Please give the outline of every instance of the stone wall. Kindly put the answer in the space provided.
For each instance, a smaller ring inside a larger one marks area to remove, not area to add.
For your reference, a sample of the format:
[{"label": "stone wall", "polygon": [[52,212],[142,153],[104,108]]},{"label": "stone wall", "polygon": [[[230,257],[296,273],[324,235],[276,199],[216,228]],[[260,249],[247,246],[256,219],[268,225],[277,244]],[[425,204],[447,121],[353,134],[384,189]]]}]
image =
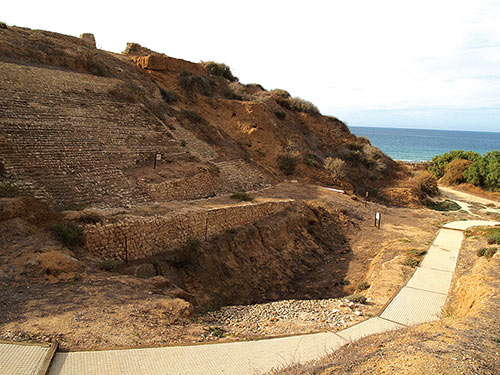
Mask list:
[{"label": "stone wall", "polygon": [[190,237],[201,240],[206,240],[229,229],[254,222],[261,218],[278,212],[293,204],[294,200],[274,200],[257,203],[249,203],[210,209],[197,209],[190,211],[174,213],[169,215],[152,217],[131,217],[117,223],[89,225],[85,227],[86,246],[88,250],[104,259],[112,259],[122,261],[139,259],[154,255],[182,244]]},{"label": "stone wall", "polygon": [[205,171],[190,177],[167,180],[160,183],[143,183],[139,181],[139,185],[144,189],[153,200],[163,201],[188,200],[211,197],[216,195],[221,189],[221,181],[217,174],[211,171]]},{"label": "stone wall", "polygon": [[76,207],[105,202],[112,206],[149,200],[146,194],[137,187],[135,181],[124,176],[122,169],[133,167],[154,156],[156,152],[162,153],[164,158],[184,151],[165,126],[141,104],[128,102],[112,96],[110,92],[120,88],[120,80],[91,75],[4,63],[0,63],[0,76],[6,77],[0,81],[0,159],[10,180],[20,186],[29,190],[37,197],[63,207]]},{"label": "stone wall", "polygon": [[182,59],[178,59],[170,57],[165,55],[157,54],[151,54],[146,56],[131,56],[132,60],[140,67],[147,70],[169,71],[174,72],[180,73],[186,71],[196,75],[207,75],[206,69],[200,64],[190,62]]}]

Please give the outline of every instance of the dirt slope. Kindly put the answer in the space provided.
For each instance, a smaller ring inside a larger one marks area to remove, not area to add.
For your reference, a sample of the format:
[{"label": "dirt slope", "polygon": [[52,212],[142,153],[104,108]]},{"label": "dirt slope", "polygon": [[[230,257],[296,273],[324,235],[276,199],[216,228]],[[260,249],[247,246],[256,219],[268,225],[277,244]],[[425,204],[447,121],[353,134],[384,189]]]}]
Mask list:
[{"label": "dirt slope", "polygon": [[[180,199],[194,199],[236,190],[253,189],[288,178],[340,187],[363,195],[368,189],[374,194],[379,188],[390,185],[396,175],[397,165],[365,139],[355,137],[340,120],[322,115],[303,106],[306,102],[287,96],[282,92],[267,91],[257,84],[243,85],[233,78],[222,77],[206,69],[203,65],[167,57],[139,47],[127,49],[127,56],[106,52],[81,39],[50,32],[16,27],[0,30],[0,69],[5,77],[0,88],[0,146],[0,173],[2,177],[41,198],[63,207],[80,207],[103,204],[114,206],[158,199],[158,186],[180,180],[188,187],[202,182],[213,187],[207,191],[187,192]],[[150,171],[140,172],[151,167],[156,153],[162,154],[160,164],[176,163],[177,167],[164,175],[160,173],[151,182]],[[324,169],[327,158],[337,159],[340,164],[334,171]],[[296,166],[285,170],[279,163],[284,158]]]}]

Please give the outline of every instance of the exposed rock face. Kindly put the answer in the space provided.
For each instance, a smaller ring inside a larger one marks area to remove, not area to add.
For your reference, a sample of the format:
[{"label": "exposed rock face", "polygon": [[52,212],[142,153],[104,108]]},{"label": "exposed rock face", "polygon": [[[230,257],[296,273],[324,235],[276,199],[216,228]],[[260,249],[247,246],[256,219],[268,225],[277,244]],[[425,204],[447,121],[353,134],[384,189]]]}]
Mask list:
[{"label": "exposed rock face", "polygon": [[96,43],[94,35],[91,33],[84,33],[80,35],[80,37],[81,39],[86,42],[93,47],[96,48]]},{"label": "exposed rock face", "polygon": [[180,73],[184,71],[197,75],[206,75],[207,73],[205,69],[202,65],[193,63],[185,60],[179,59],[174,58],[163,55],[157,54],[150,54],[146,56],[133,56],[132,58],[136,63],[140,67],[147,70],[162,71],[167,71]]}]

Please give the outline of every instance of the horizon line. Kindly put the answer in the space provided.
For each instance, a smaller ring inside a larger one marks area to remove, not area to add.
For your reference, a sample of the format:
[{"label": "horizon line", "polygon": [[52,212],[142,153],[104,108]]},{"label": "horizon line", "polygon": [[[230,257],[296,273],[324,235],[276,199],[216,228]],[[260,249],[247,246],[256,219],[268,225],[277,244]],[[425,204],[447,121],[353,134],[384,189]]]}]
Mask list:
[{"label": "horizon line", "polygon": [[495,133],[500,133],[500,129],[499,131],[485,130],[471,130],[455,129],[433,128],[424,128],[402,127],[381,126],[373,125],[353,125],[345,124],[349,127],[356,127],[373,128],[394,129],[416,130],[423,130],[448,131],[469,132],[474,132]]}]

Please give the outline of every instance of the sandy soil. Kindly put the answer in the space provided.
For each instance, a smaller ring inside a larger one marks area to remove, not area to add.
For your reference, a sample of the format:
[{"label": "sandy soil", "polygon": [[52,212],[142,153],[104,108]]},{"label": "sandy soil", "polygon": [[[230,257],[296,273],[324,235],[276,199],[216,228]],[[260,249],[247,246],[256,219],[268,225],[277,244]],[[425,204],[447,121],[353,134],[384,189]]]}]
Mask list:
[{"label": "sandy soil", "polygon": [[[80,249],[63,249],[43,229],[29,223],[28,218],[2,221],[0,225],[5,231],[1,241],[0,276],[0,337],[5,339],[45,341],[58,340],[62,349],[77,349],[148,346],[216,340],[236,340],[259,336],[310,332],[324,329],[324,323],[305,318],[300,324],[279,322],[271,317],[264,322],[267,328],[250,335],[244,330],[238,331],[225,328],[226,336],[221,337],[212,329],[214,322],[202,314],[192,312],[197,308],[179,297],[187,298],[174,288],[160,288],[151,280],[98,270],[99,261]],[[378,313],[381,308],[412,274],[413,268],[402,264],[412,249],[426,249],[435,236],[440,224],[468,216],[462,212],[444,213],[423,209],[391,208],[314,186],[288,182],[252,194],[257,198],[293,198],[299,200],[321,202],[338,215],[342,224],[348,252],[343,255],[326,256],[321,263],[296,282],[297,288],[291,294],[289,290],[276,293],[270,300],[279,300],[284,298],[311,299],[340,297],[354,293],[359,282],[366,281],[372,286],[363,292],[369,299],[369,303],[361,308],[364,317]],[[69,264],[63,263],[60,269],[45,265],[36,257],[49,251],[58,259],[72,259]],[[374,212],[382,212],[382,229],[373,227]],[[12,269],[12,258],[20,260],[16,269]],[[25,259],[31,259],[31,266],[26,266]],[[229,202],[228,198],[218,198],[222,201]]]},{"label": "sandy soil", "polygon": [[300,374],[330,374],[347,373],[355,375],[362,374],[455,374],[500,374],[500,363],[498,359],[500,352],[500,329],[496,318],[500,312],[500,299],[497,294],[500,287],[500,257],[498,253],[491,259],[476,256],[476,250],[485,247],[492,247],[486,241],[484,229],[476,228],[468,231],[461,251],[451,289],[451,294],[443,311],[443,320],[405,329],[395,333],[386,333],[370,336],[345,346],[331,355],[313,363],[291,367],[274,373],[291,375]]}]

